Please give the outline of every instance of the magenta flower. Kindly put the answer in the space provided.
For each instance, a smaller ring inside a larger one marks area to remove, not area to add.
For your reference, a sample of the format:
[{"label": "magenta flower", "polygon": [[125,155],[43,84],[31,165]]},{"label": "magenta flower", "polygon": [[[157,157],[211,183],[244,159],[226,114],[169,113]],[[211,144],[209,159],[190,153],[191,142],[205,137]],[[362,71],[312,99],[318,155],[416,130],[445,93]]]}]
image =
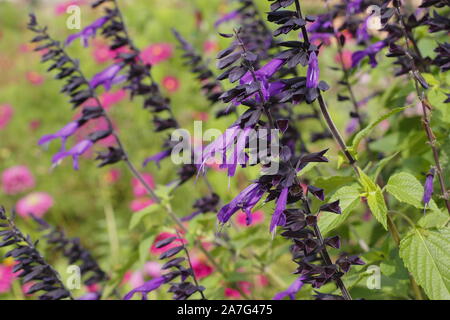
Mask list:
[{"label": "magenta flower", "polygon": [[[134,178],[133,177],[132,182],[133,193],[135,197],[140,197],[147,196],[147,191],[140,181],[138,179]],[[147,173],[146,173],[141,174],[141,175],[145,181],[151,188],[155,187],[153,176]]]},{"label": "magenta flower", "polygon": [[320,71],[318,63],[318,59],[316,54],[314,51],[310,53],[306,77],[306,87],[309,88],[317,88],[319,81],[319,77]]},{"label": "magenta flower", "polygon": [[51,134],[45,135],[39,140],[38,144],[40,145],[48,143],[53,140],[56,139],[60,138],[62,142],[61,148],[61,152],[65,150],[65,145],[68,138],[74,134],[79,127],[79,122],[77,121],[72,121],[58,131],[54,134]]},{"label": "magenta flower", "polygon": [[96,74],[89,83],[92,88],[96,88],[102,84],[107,91],[111,90],[112,85],[122,82],[126,80],[126,76],[122,76],[118,75],[118,74],[122,68],[122,66],[118,64],[113,64],[102,71]]},{"label": "magenta flower", "polygon": [[152,199],[147,198],[143,197],[145,198],[140,198],[132,200],[132,201],[130,204],[130,209],[134,212],[140,211],[141,210],[155,203],[154,202]]},{"label": "magenta flower", "polygon": [[7,104],[2,104],[4,105],[0,105],[0,130],[6,127],[10,121],[13,115],[14,111],[14,110],[11,105]]},{"label": "magenta flower", "polygon": [[[264,220],[264,212],[259,210],[251,213],[251,221],[252,221],[250,225],[254,225],[262,223]],[[240,211],[236,216],[236,223],[241,226],[247,226],[247,216],[245,212]]]},{"label": "magenta flower", "polygon": [[285,208],[286,210],[287,199],[289,191],[287,187],[283,188],[279,196],[277,201],[275,210],[272,216],[272,220],[270,226],[270,232],[272,232],[275,230],[276,226],[284,226],[286,222],[286,217],[284,213]]},{"label": "magenta flower", "polygon": [[155,65],[164,61],[168,59],[172,56],[173,50],[172,45],[168,43],[158,43],[150,45],[141,52],[140,57],[143,61],[145,63],[151,65]]},{"label": "magenta flower", "polygon": [[162,267],[161,263],[153,261],[151,261],[146,263],[145,262],[144,269],[145,273],[149,276],[153,278],[160,277],[161,275]]},{"label": "magenta flower", "polygon": [[27,166],[20,165],[16,166],[6,169],[2,174],[2,188],[4,193],[10,195],[18,194],[34,187],[35,185],[35,180],[33,175]]},{"label": "magenta flower", "polygon": [[123,300],[128,300],[132,298],[135,293],[140,293],[142,294],[142,298],[143,300],[147,299],[148,292],[149,293],[157,289],[162,285],[165,283],[166,279],[164,276],[160,276],[162,277],[155,278],[151,280],[144,283],[143,285],[136,288],[132,290],[124,296]]},{"label": "magenta flower", "polygon": [[79,38],[82,40],[84,47],[88,47],[89,38],[94,38],[98,29],[102,27],[108,20],[109,19],[105,17],[101,17],[85,28],[79,32],[71,35],[67,38],[65,43],[66,45],[70,45],[73,41]]},{"label": "magenta flower", "polygon": [[366,48],[366,49],[354,52],[352,56],[352,67],[354,67],[359,64],[360,61],[367,56],[368,58],[369,56],[369,63],[373,69],[377,66],[376,55],[377,53],[383,49],[386,45],[385,41],[380,41],[373,44]]},{"label": "magenta flower", "polygon": [[36,217],[40,218],[52,207],[54,202],[52,197],[48,193],[42,192],[33,192],[18,201],[16,206],[16,210],[19,215],[23,217],[27,217],[31,214],[35,215]]},{"label": "magenta flower", "polygon": [[93,146],[94,143],[90,140],[82,140],[73,147],[68,151],[65,151],[59,152],[53,156],[52,161],[53,165],[55,165],[61,160],[66,157],[71,156],[73,159],[73,166],[75,170],[79,170],[79,165],[78,160],[80,156]]},{"label": "magenta flower", "polygon": [[435,172],[435,168],[431,168],[428,173],[427,173],[425,182],[424,189],[423,201],[425,205],[428,205],[431,199],[433,192],[433,181]]},{"label": "magenta flower", "polygon": [[0,293],[5,293],[10,291],[13,282],[16,277],[14,273],[13,272],[13,266],[11,265],[5,265],[1,264],[0,267]]},{"label": "magenta flower", "polygon": [[291,300],[295,300],[295,296],[298,292],[303,287],[305,278],[306,277],[302,276],[298,278],[286,289],[287,290],[278,293],[274,296],[273,300],[281,300],[285,297],[289,297]]},{"label": "magenta flower", "polygon": [[250,225],[252,222],[252,218],[251,211],[258,202],[262,197],[264,195],[265,191],[258,182],[250,185],[242,191],[229,203],[220,209],[217,215],[218,218],[221,223],[226,223],[237,211],[241,210],[245,212],[247,216],[247,225]]}]

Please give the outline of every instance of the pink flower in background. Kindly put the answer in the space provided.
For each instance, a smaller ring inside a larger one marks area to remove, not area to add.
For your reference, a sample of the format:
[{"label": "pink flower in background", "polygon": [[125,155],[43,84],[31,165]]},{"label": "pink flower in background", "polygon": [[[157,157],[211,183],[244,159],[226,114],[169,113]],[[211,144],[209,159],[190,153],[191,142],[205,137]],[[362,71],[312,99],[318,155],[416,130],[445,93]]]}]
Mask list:
[{"label": "pink flower in background", "polygon": [[12,117],[14,113],[14,110],[11,105],[7,104],[2,104],[4,105],[0,105],[0,130],[6,127],[11,120]]},{"label": "pink flower in background", "polygon": [[[239,291],[235,289],[229,288],[225,288],[224,294],[226,297],[235,299],[237,298],[241,298],[241,295]],[[244,281],[240,281],[242,282],[238,282],[238,285],[241,290],[246,294],[250,294],[250,291],[251,283]]]},{"label": "pink flower in background", "polygon": [[[96,131],[105,130],[109,128],[108,122],[102,117],[100,118],[92,119],[86,124],[82,127],[77,130],[75,134],[77,141],[83,140],[90,134]],[[115,139],[113,135],[109,135],[109,136],[103,139],[98,141],[98,145],[99,144],[105,147],[112,146],[116,144]],[[113,126],[116,131],[118,130],[113,122]],[[78,116],[75,116],[74,119],[78,119]],[[89,153],[86,154],[89,155]]]},{"label": "pink flower in background", "polygon": [[149,46],[143,50],[142,51],[140,56],[144,63],[148,64],[155,65],[168,59],[172,56],[173,50],[172,45],[167,43],[157,43]]},{"label": "pink flower in background", "polygon": [[[251,213],[253,220],[252,218],[252,223],[249,225],[254,225],[262,223],[264,220],[264,212],[259,210]],[[241,226],[247,226],[246,219],[246,214],[242,211],[241,211],[237,214],[236,219],[236,223]]]},{"label": "pink flower in background", "polygon": [[130,209],[134,212],[140,211],[141,210],[153,204],[155,202],[151,199],[147,198],[137,198],[139,199],[134,199],[130,204]]},{"label": "pink flower in background", "polygon": [[206,112],[194,112],[193,117],[196,120],[203,121],[207,121],[209,117],[208,113]]},{"label": "pink flower in background", "polygon": [[96,284],[93,284],[86,286],[88,292],[99,292],[101,289],[100,285],[98,283],[94,283]]},{"label": "pink flower in background", "polygon": [[32,52],[33,50],[33,46],[31,44],[27,43],[23,43],[19,45],[19,52],[24,53]]},{"label": "pink flower in background", "polygon": [[106,110],[110,110],[111,106],[119,102],[125,98],[126,94],[125,90],[121,89],[120,90],[113,92],[107,92],[103,93],[100,97],[100,100],[103,106]]},{"label": "pink flower in background", "polygon": [[215,41],[208,40],[204,42],[203,47],[204,52],[208,54],[213,53],[217,53],[215,52],[219,51],[219,46],[217,42]]},{"label": "pink flower in background", "polygon": [[172,93],[178,91],[180,84],[179,80],[176,77],[172,76],[167,76],[162,80],[162,84],[165,89],[169,92]]},{"label": "pink flower in background", "polygon": [[345,69],[348,70],[352,67],[352,52],[349,50],[343,50],[342,55],[342,63],[341,61],[341,57],[338,53],[334,58],[337,63],[342,64],[343,64]]},{"label": "pink flower in background", "polygon": [[268,277],[263,274],[259,274],[261,275],[257,275],[256,278],[257,281],[256,282],[259,286],[264,287],[269,285],[269,281]]},{"label": "pink flower in background", "polygon": [[94,46],[92,51],[92,55],[95,61],[100,64],[112,60],[116,57],[116,52],[110,49],[108,45],[97,41],[98,42],[94,42]]},{"label": "pink flower in background", "polygon": [[52,207],[54,202],[52,197],[48,193],[42,192],[34,192],[22,198],[17,202],[16,209],[18,214],[23,217],[27,217],[32,214],[40,218]]},{"label": "pink flower in background", "polygon": [[128,280],[129,283],[132,288],[135,288],[140,286],[144,284],[145,281],[144,280],[143,272],[139,270],[139,271],[132,272]]},{"label": "pink flower in background", "polygon": [[0,293],[4,293],[9,291],[11,289],[12,283],[16,276],[15,275],[12,270],[13,270],[13,266],[11,265],[7,265],[1,264],[0,267]]},{"label": "pink flower in background", "polygon": [[37,120],[31,120],[29,123],[29,128],[33,131],[37,130],[40,126],[41,125],[41,121],[36,119]]},{"label": "pink flower in background", "polygon": [[177,235],[175,234],[170,233],[166,232],[161,232],[155,239],[150,249],[150,252],[155,255],[159,255],[164,252],[170,249],[180,245],[182,243],[186,243],[186,240],[178,238],[168,245],[165,246],[161,248],[156,248],[156,243],[162,240],[172,237],[177,237]]},{"label": "pink flower in background", "polygon": [[104,176],[106,181],[111,184],[116,182],[120,179],[121,173],[121,171],[117,169],[111,169],[107,172],[106,172]]},{"label": "pink flower in background", "polygon": [[207,264],[201,259],[195,256],[193,256],[192,258],[191,256],[191,261],[193,270],[197,278],[200,279],[204,278],[208,276],[213,272],[213,268],[209,265]]},{"label": "pink flower in background", "polygon": [[[147,195],[147,192],[145,188],[137,178],[132,178],[132,183],[133,193],[135,197],[142,197]],[[153,176],[147,173],[144,173],[140,175],[144,178],[144,180],[153,190],[155,186]]]},{"label": "pink flower in background", "polygon": [[35,181],[34,177],[28,167],[21,165],[15,166],[7,169],[3,172],[2,177],[2,188],[4,193],[7,194],[12,195],[20,193],[32,188],[35,186]]},{"label": "pink flower in background", "polygon": [[155,262],[151,261],[152,262],[147,262],[144,266],[144,270],[147,275],[153,278],[157,278],[157,277],[161,276],[162,266],[159,262]]},{"label": "pink flower in background", "polygon": [[27,296],[31,297],[32,295],[33,294],[28,294],[29,291],[31,287],[35,284],[37,283],[33,281],[31,281],[26,283],[21,287],[23,293]]},{"label": "pink flower in background", "polygon": [[77,5],[79,6],[84,4],[87,2],[84,0],[72,0],[57,4],[55,7],[55,14],[57,15],[61,15],[66,13],[68,7],[72,5]]},{"label": "pink flower in background", "polygon": [[39,85],[43,83],[44,79],[44,77],[40,74],[34,71],[30,71],[26,73],[26,77],[29,82],[34,85]]}]

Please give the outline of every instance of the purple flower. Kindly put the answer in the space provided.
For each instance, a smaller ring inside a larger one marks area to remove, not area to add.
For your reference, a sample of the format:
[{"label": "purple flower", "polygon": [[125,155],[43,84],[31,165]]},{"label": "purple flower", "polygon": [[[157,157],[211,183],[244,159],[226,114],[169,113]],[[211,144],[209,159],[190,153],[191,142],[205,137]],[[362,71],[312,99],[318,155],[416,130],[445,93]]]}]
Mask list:
[{"label": "purple flower", "polygon": [[111,86],[113,85],[121,82],[125,80],[126,80],[126,76],[118,76],[118,74],[122,68],[122,66],[118,64],[113,64],[105,69],[99,73],[96,74],[89,83],[92,88],[95,88],[101,85],[103,85],[104,86],[106,90],[110,90]]},{"label": "purple flower", "polygon": [[352,55],[352,67],[355,67],[364,57],[368,56],[369,58],[369,62],[372,68],[377,67],[376,54],[387,45],[384,41],[380,41],[371,45],[364,50],[354,52]]},{"label": "purple flower", "polygon": [[423,201],[425,205],[428,205],[429,201],[430,202],[433,192],[433,182],[435,171],[434,167],[433,169],[432,167],[428,173],[427,173],[425,182],[424,186],[424,190]]},{"label": "purple flower", "polygon": [[347,14],[352,15],[358,13],[360,13],[362,8],[363,0],[350,0],[346,5],[346,10]]},{"label": "purple flower", "polygon": [[303,287],[304,283],[303,281],[307,278],[303,276],[302,276],[298,278],[286,289],[287,290],[277,293],[273,298],[273,300],[282,300],[283,298],[288,296],[291,300],[295,300],[295,296],[298,292]]},{"label": "purple flower", "polygon": [[319,68],[317,56],[315,52],[314,51],[310,53],[309,58],[308,67],[306,77],[306,87],[309,88],[317,88],[319,82],[319,78],[320,70]]},{"label": "purple flower", "polygon": [[71,35],[67,38],[65,43],[66,45],[70,45],[75,39],[81,38],[81,39],[83,43],[84,47],[88,47],[88,43],[89,39],[95,37],[96,33],[96,31],[100,28],[108,21],[108,17],[102,17],[93,22],[92,24],[86,27],[81,31],[77,33]]},{"label": "purple flower", "polygon": [[287,188],[283,188],[279,196],[277,201],[275,210],[272,216],[272,218],[270,226],[270,232],[273,232],[276,226],[284,226],[286,222],[286,217],[284,213],[284,211],[286,208],[287,198],[289,191],[290,190],[286,187]]},{"label": "purple flower", "polygon": [[216,21],[214,25],[216,28],[223,23],[227,22],[234,19],[238,17],[239,13],[239,11],[234,11],[224,15]]},{"label": "purple flower", "polygon": [[[245,153],[243,150],[245,146],[245,142],[247,137],[250,133],[250,129],[246,129],[242,130],[239,126],[236,125],[229,128],[220,136],[214,141],[204,148],[202,155],[203,157],[199,170],[199,172],[203,169],[206,162],[212,158],[217,154],[221,155],[222,159],[224,163],[219,167],[223,168],[228,168],[228,175],[233,176],[235,172],[238,162],[242,164],[246,163]],[[240,149],[236,146],[233,151],[229,158],[227,160],[226,153],[232,146],[234,144],[235,138],[238,138],[237,143],[240,147]]]},{"label": "purple flower", "polygon": [[65,151],[65,144],[67,139],[74,134],[79,127],[80,125],[78,121],[72,121],[58,131],[54,134],[51,134],[45,135],[39,140],[38,144],[40,145],[45,144],[55,139],[60,138],[62,142],[61,151]]},{"label": "purple flower", "polygon": [[[255,72],[255,76],[256,80],[260,82],[261,88],[263,95],[264,99],[267,100],[271,97],[281,92],[285,85],[281,81],[271,82],[268,81],[282,66],[286,61],[279,59],[273,59],[270,61]],[[240,80],[240,85],[247,84],[252,84],[255,80],[250,72],[247,72]],[[255,98],[258,102],[260,99],[259,95],[255,93]],[[240,103],[235,102],[235,106]]]},{"label": "purple flower", "polygon": [[252,221],[251,211],[265,193],[260,184],[255,183],[250,185],[242,191],[228,204],[221,208],[217,215],[220,222],[225,224],[231,217],[231,216],[239,210],[245,211],[247,218],[247,225],[250,225]]},{"label": "purple flower", "polygon": [[68,151],[65,151],[59,152],[53,156],[52,161],[53,165],[55,165],[61,160],[66,157],[71,156],[72,156],[73,160],[73,166],[75,170],[78,170],[79,168],[78,160],[81,155],[91,148],[94,143],[90,140],[82,140],[73,147]]},{"label": "purple flower", "polygon": [[100,300],[100,294],[96,292],[91,292],[84,294],[84,295],[77,298],[76,300]]},{"label": "purple flower", "polygon": [[357,30],[356,33],[357,42],[361,42],[369,40],[370,37],[368,31],[367,27],[368,19],[372,17],[370,16],[364,19],[364,20],[360,25]]},{"label": "purple flower", "polygon": [[352,134],[357,128],[359,123],[357,118],[351,118],[346,127],[345,132],[348,134]]},{"label": "purple flower", "polygon": [[138,292],[142,294],[142,298],[143,300],[147,299],[147,297],[148,293],[157,289],[166,282],[166,277],[162,276],[150,280],[150,281],[145,282],[142,286],[140,286],[132,290],[124,296],[123,300],[128,300],[132,298],[134,294]]},{"label": "purple flower", "polygon": [[154,161],[159,167],[159,162],[170,155],[171,153],[171,149],[169,149],[160,152],[154,155],[149,157],[144,160],[143,164],[144,168],[149,162],[153,162]]}]

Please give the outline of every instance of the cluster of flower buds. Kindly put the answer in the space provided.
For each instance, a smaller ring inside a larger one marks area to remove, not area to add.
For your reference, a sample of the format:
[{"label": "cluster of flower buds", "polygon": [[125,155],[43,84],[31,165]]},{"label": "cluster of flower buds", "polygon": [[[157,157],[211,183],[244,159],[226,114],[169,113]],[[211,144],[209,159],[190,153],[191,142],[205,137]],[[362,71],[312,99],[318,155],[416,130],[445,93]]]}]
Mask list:
[{"label": "cluster of flower buds", "polygon": [[[178,237],[172,237],[161,240],[154,245],[158,250],[176,242],[180,244],[172,247],[172,246],[161,254],[159,258],[161,260],[169,260],[162,266],[162,270],[173,270],[159,277],[154,278],[144,283],[143,285],[136,288],[129,292],[123,299],[127,300],[131,299],[136,293],[140,293],[143,299],[146,299],[148,294],[165,284],[169,284],[170,286],[168,292],[173,293],[173,300],[185,300],[197,292],[201,295],[202,299],[205,299],[203,292],[205,288],[198,285],[191,264],[189,254],[185,247],[184,240]],[[186,252],[186,257],[175,257],[182,251]],[[179,278],[179,282],[175,282],[173,281]],[[188,264],[188,267],[183,266],[183,264]],[[190,282],[191,278],[194,283]]]},{"label": "cluster of flower buds", "polygon": [[84,279],[84,283],[87,287],[104,281],[108,279],[107,275],[101,268],[90,252],[80,244],[80,238],[68,238],[63,230],[53,227],[44,220],[37,217],[33,216],[34,220],[38,223],[41,230],[48,232],[43,236],[55,251],[60,251],[68,259],[68,263],[72,265],[74,264],[79,266],[81,275]]},{"label": "cluster of flower buds", "polygon": [[22,279],[22,284],[33,283],[31,287],[28,289],[27,294],[33,294],[40,291],[39,299],[44,300],[58,300],[66,298],[72,298],[70,293],[61,281],[59,275],[46,261],[36,247],[38,243],[32,241],[30,237],[23,234],[14,223],[14,213],[9,217],[7,216],[4,208],[0,206],[0,217],[2,230],[0,232],[2,239],[0,247],[6,247],[13,246],[15,247],[6,253],[5,257],[12,257],[16,263],[13,268],[13,272],[18,273],[18,277]]}]

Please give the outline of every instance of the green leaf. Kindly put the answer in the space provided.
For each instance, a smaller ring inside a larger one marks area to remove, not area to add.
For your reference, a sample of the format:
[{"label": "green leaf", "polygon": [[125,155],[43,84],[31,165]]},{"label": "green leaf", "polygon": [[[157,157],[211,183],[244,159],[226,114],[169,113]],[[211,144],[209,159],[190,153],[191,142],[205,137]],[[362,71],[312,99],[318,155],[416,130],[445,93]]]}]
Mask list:
[{"label": "green leaf", "polygon": [[415,229],[408,234],[400,243],[400,255],[408,269],[412,274],[417,283],[422,287],[429,298],[435,300],[450,300],[450,228],[442,228],[434,231],[422,229]]},{"label": "green leaf", "polygon": [[342,212],[341,214],[337,214],[328,212],[324,212],[320,213],[320,217],[318,223],[319,227],[323,234],[326,234],[340,225],[348,218],[351,212],[356,206],[359,202],[360,198],[360,193],[359,189],[357,185],[352,185],[350,186],[345,186],[336,191],[330,200],[330,202],[340,200],[340,205]]},{"label": "green leaf", "polygon": [[379,162],[376,168],[375,172],[372,177],[374,181],[377,181],[377,179],[379,175],[384,168],[393,158],[399,154],[399,152],[395,152],[395,153],[385,158],[380,161]]},{"label": "green leaf", "polygon": [[354,137],[351,149],[352,152],[357,152],[358,147],[360,142],[366,137],[370,134],[370,133],[377,125],[391,116],[404,110],[410,106],[406,106],[404,107],[396,108],[391,110],[391,111],[384,115],[380,117],[371,123],[365,128],[358,132]]},{"label": "green leaf", "polygon": [[[406,203],[423,210],[424,206],[422,200],[424,192],[424,188],[417,178],[411,174],[406,172],[400,172],[390,177],[386,186],[386,190],[395,197],[398,201]],[[435,202],[432,199],[430,202],[430,207],[433,211],[438,212],[440,211]]]},{"label": "green leaf", "polygon": [[146,216],[156,211],[162,207],[158,204],[155,203],[137,212],[133,213],[130,222],[129,226],[129,230],[135,229],[134,228],[138,225],[139,225],[142,219]]},{"label": "green leaf", "polygon": [[359,169],[360,176],[359,180],[361,184],[364,188],[366,192],[367,202],[370,209],[375,218],[381,223],[387,231],[387,209],[381,188],[368,176],[361,170]]}]

